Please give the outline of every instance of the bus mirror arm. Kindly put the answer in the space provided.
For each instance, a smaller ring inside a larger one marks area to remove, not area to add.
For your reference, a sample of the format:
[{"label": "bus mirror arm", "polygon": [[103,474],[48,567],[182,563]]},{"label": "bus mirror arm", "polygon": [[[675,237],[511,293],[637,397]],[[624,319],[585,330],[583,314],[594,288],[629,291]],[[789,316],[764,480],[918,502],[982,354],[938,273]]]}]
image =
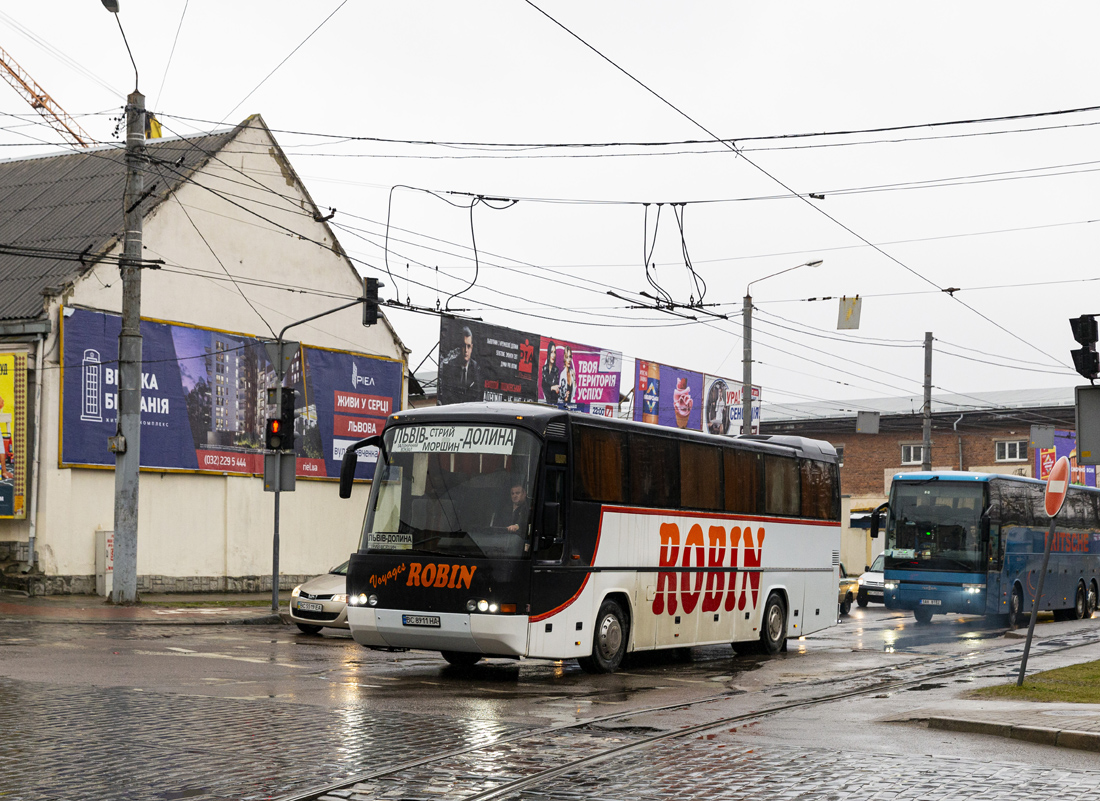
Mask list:
[{"label": "bus mirror arm", "polygon": [[555,544],[558,540],[556,535],[559,529],[560,515],[560,504],[557,502],[545,502],[543,509],[541,531],[539,537],[538,550],[543,550]]},{"label": "bus mirror arm", "polygon": [[870,532],[870,538],[878,538],[879,535],[881,514],[888,509],[888,503],[882,504],[874,510],[871,517]]},{"label": "bus mirror arm", "polygon": [[385,464],[388,460],[382,436],[376,435],[356,442],[347,448],[342,458],[339,488],[339,497],[345,499],[350,498],[357,464],[357,452],[366,447],[378,447],[382,458],[380,463]]}]

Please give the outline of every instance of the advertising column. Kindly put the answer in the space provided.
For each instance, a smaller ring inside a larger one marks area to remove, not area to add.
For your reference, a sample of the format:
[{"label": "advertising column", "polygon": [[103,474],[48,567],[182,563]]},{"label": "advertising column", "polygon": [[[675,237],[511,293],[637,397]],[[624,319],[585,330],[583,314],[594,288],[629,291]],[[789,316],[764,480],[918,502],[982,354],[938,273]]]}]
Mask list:
[{"label": "advertising column", "polygon": [[0,353],[0,436],[2,440],[0,447],[0,519],[21,519],[25,518],[26,464],[26,353]]}]

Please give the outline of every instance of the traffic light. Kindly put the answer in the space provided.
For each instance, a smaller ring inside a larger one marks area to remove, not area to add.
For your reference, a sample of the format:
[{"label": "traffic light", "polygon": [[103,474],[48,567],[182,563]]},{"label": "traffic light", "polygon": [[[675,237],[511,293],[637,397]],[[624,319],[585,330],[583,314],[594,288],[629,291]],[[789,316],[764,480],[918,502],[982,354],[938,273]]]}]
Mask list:
[{"label": "traffic light", "polygon": [[376,324],[378,320],[379,290],[381,283],[377,278],[367,277],[364,280],[363,323],[364,326],[370,326]]},{"label": "traffic light", "polygon": [[295,446],[294,419],[295,421],[296,391],[291,388],[283,388],[281,392],[281,406],[279,410],[279,417],[269,418],[267,423],[265,443],[268,450],[286,450],[293,451]]},{"label": "traffic light", "polygon": [[1071,351],[1075,369],[1080,374],[1091,381],[1100,376],[1100,356],[1095,349],[1098,337],[1098,326],[1094,315],[1083,315],[1069,320],[1074,338],[1082,347]]}]

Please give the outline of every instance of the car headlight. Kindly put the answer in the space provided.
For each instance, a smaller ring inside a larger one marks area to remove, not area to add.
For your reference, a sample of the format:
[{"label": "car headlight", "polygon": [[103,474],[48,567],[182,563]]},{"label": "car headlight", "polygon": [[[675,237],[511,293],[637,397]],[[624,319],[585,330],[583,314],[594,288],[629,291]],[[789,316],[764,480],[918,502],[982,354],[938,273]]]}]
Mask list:
[{"label": "car headlight", "polygon": [[347,594],[335,594],[331,596],[331,601],[339,603],[347,603]]},{"label": "car headlight", "polygon": [[299,586],[295,586],[291,592],[291,597],[296,598],[300,596],[301,585],[297,585]]},{"label": "car headlight", "polygon": [[865,582],[863,576],[859,577],[857,581],[858,585],[862,586]]}]

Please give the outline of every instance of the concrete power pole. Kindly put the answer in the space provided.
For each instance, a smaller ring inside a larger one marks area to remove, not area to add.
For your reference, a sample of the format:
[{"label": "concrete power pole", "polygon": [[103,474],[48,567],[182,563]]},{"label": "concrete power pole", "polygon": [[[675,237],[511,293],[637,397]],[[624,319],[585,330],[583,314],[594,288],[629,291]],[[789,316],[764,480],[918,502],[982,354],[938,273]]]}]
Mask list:
[{"label": "concrete power pole", "polygon": [[139,207],[144,188],[143,172],[145,157],[145,97],[136,90],[127,97],[126,179],[124,195],[124,246],[121,268],[123,291],[121,330],[119,336],[117,434],[111,444],[116,454],[114,524],[114,574],[111,600],[115,603],[135,603],[137,591],[137,539],[141,424],[142,344],[140,317],[142,247],[142,215]]},{"label": "concrete power pole", "polygon": [[924,388],[923,425],[922,471],[931,471],[931,399],[932,377],[932,346],[933,336],[931,332],[925,332],[925,365]]}]

